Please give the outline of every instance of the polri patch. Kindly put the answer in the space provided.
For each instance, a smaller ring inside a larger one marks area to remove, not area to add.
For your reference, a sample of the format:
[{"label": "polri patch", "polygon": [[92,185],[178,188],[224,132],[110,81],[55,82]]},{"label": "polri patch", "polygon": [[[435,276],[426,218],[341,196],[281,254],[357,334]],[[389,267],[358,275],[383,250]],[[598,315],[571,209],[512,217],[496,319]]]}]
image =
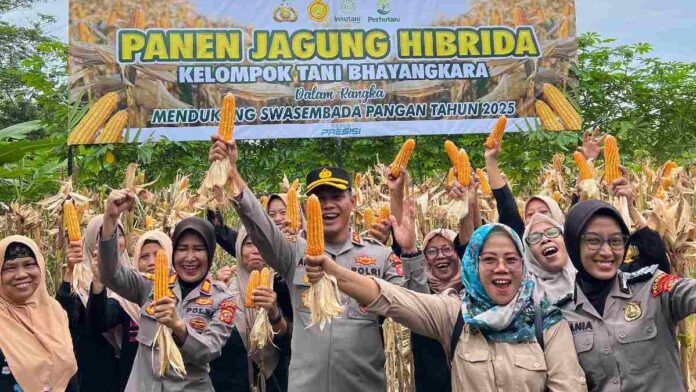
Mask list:
[{"label": "polri patch", "polygon": [[226,324],[226,325],[230,325],[234,322],[235,316],[235,309],[223,308],[220,312],[220,321]]},{"label": "polri patch", "polygon": [[671,292],[674,286],[681,278],[677,275],[665,274],[660,274],[654,281],[652,287],[652,296],[656,297],[660,295],[665,292]]},{"label": "polri patch", "polygon": [[200,297],[195,300],[195,304],[200,305],[204,305],[209,306],[213,304],[214,302],[212,298],[208,297]]},{"label": "polri patch", "polygon": [[376,265],[376,259],[372,257],[364,256],[358,256],[354,259],[357,264],[364,266],[369,266]]},{"label": "polri patch", "polygon": [[201,316],[197,316],[192,318],[189,320],[189,325],[195,330],[200,333],[204,331],[207,327],[207,323],[205,319]]}]

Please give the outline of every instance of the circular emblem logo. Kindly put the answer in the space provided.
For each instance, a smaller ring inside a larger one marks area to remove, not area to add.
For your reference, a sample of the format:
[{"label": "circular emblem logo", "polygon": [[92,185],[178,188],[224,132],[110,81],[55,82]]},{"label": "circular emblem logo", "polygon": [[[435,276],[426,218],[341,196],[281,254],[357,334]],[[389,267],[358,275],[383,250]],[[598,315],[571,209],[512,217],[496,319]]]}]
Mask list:
[{"label": "circular emblem logo", "polygon": [[639,302],[629,302],[624,306],[624,310],[625,320],[630,322],[640,318],[642,314],[642,310]]},{"label": "circular emblem logo", "polygon": [[313,20],[317,22],[321,22],[325,20],[328,16],[329,10],[328,4],[327,4],[322,0],[313,0],[308,7],[308,11],[309,17]]}]

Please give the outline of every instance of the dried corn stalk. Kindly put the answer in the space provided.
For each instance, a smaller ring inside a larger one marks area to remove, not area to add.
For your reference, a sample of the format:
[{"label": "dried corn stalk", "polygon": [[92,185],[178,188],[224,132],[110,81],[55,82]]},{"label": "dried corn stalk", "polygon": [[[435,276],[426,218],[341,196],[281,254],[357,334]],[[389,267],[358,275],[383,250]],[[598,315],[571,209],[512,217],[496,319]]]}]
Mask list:
[{"label": "dried corn stalk", "polygon": [[[343,311],[343,307],[338,300],[341,296],[335,277],[325,273],[319,281],[310,286],[308,296],[309,305],[311,316],[309,326],[318,324],[321,331],[327,322],[330,323],[333,317],[338,317]],[[315,194],[308,198],[306,207],[307,213],[307,243],[306,254],[310,256],[319,256],[324,254],[324,240],[323,225],[320,202]]]},{"label": "dried corn stalk", "polygon": [[411,347],[411,338],[410,330],[388,317],[383,324],[383,331],[385,355],[386,359],[385,364],[385,370],[387,381],[387,392],[407,392],[414,391],[414,368],[413,355]]},{"label": "dried corn stalk", "polygon": [[[170,328],[159,323],[155,337],[155,341],[159,352],[159,376],[164,377],[170,367],[176,375],[184,377],[186,374],[186,369],[180,352],[172,337],[172,332]],[[153,291],[153,304],[165,297],[171,295],[169,288],[169,265],[166,252],[163,250],[159,250],[156,255]]]}]

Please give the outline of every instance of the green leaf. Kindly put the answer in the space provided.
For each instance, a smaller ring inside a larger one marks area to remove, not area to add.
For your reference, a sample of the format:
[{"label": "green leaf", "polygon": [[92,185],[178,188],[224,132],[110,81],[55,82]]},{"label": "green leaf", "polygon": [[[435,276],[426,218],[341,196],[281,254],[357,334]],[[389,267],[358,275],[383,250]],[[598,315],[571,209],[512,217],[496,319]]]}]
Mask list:
[{"label": "green leaf", "polygon": [[0,164],[5,164],[15,162],[21,160],[26,154],[52,148],[58,146],[60,142],[44,139],[31,141],[20,141],[9,143],[0,143]]},{"label": "green leaf", "polygon": [[13,125],[0,130],[0,140],[11,140],[9,139],[19,140],[23,139],[31,132],[38,130],[42,128],[41,121],[39,120],[33,120]]}]

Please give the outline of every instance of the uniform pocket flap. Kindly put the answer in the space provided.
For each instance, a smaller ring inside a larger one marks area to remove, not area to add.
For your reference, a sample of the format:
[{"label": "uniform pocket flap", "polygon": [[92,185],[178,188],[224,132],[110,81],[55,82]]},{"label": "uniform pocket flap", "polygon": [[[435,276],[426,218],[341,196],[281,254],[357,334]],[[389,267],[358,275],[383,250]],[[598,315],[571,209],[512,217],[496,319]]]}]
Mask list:
[{"label": "uniform pocket flap", "polygon": [[515,365],[522,368],[532,371],[546,371],[547,369],[545,361],[543,355],[523,354],[515,354]]},{"label": "uniform pocket flap", "polygon": [[573,335],[574,342],[577,353],[581,353],[589,351],[593,348],[594,332],[587,332],[585,333],[578,333]]},{"label": "uniform pocket flap", "polygon": [[489,357],[489,352],[486,350],[469,350],[464,352],[461,356],[465,361],[470,362],[480,362],[487,361]]},{"label": "uniform pocket flap", "polygon": [[620,343],[625,344],[648,340],[656,337],[657,333],[657,328],[653,319],[649,319],[639,323],[630,323],[632,322],[625,323],[616,329],[616,338]]}]

